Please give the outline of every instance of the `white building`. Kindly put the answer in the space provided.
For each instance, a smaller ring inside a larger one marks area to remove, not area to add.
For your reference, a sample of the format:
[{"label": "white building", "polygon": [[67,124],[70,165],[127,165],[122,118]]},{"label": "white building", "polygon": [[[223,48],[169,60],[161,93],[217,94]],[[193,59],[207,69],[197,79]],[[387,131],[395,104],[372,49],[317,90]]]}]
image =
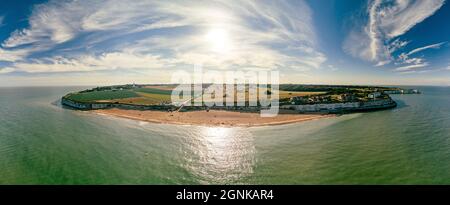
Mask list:
[{"label": "white building", "polygon": [[379,92],[373,92],[375,93],[370,93],[368,96],[368,98],[374,99],[380,97],[381,95],[381,93]]},{"label": "white building", "polygon": [[296,110],[300,112],[311,112],[328,111],[332,111],[349,109],[353,109],[361,107],[359,102],[349,102],[347,103],[335,103],[319,104],[315,104],[295,105],[285,105],[281,106],[281,109],[292,109]]}]

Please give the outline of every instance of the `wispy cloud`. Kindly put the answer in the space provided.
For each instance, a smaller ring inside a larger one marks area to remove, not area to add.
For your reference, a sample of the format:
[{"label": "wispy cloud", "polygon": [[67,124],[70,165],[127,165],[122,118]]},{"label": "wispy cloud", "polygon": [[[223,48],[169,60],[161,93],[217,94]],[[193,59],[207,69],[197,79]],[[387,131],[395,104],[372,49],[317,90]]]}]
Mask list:
[{"label": "wispy cloud", "polygon": [[1,28],[4,24],[4,16],[0,16],[0,26]]},{"label": "wispy cloud", "polygon": [[338,68],[333,65],[328,65],[328,68],[332,71],[337,71],[340,69]]},{"label": "wispy cloud", "polygon": [[428,49],[438,49],[445,43],[447,42],[443,42],[439,43],[433,44],[426,46],[414,49],[406,54],[408,55],[408,56],[421,51]]},{"label": "wispy cloud", "polygon": [[22,71],[30,73],[55,72],[83,72],[107,70],[124,69],[132,69],[155,68],[160,68],[164,65],[158,56],[146,55],[137,55],[129,53],[108,53],[97,56],[80,56],[76,58],[53,57],[51,58],[36,59],[31,62],[23,63],[17,63],[14,65],[17,71]]},{"label": "wispy cloud", "polygon": [[15,69],[10,67],[4,67],[6,68],[1,68],[0,70],[0,74],[4,74],[9,73],[15,71]]},{"label": "wispy cloud", "polygon": [[395,40],[391,42],[394,39],[404,34],[417,24],[431,16],[444,4],[444,0],[433,0],[425,1],[417,0],[413,1],[399,0],[385,2],[380,0],[375,0],[369,2],[367,11],[368,21],[367,25],[357,27],[350,33],[343,45],[344,51],[356,57],[369,61],[374,62],[379,65],[384,65],[393,60],[392,53],[401,47],[405,46],[408,43]]},{"label": "wispy cloud", "polygon": [[388,49],[389,53],[393,53],[399,49],[403,48],[404,47],[410,43],[410,41],[403,41],[398,38],[396,39],[388,45]]},{"label": "wispy cloud", "polygon": [[0,61],[6,61],[13,62],[18,61],[22,59],[27,55],[29,54],[30,50],[26,49],[11,50],[7,50],[0,48]]},{"label": "wispy cloud", "polygon": [[430,49],[438,49],[446,42],[443,42],[439,43],[433,44],[426,46],[420,47],[412,50],[406,53],[401,53],[396,60],[396,64],[406,64],[406,66],[399,67],[401,68],[399,69],[394,69],[397,71],[404,71],[405,68],[418,68],[423,67],[428,65],[428,62],[422,57],[418,57],[410,58],[410,56],[425,50]]},{"label": "wispy cloud", "polygon": [[0,60],[10,61],[15,69],[25,72],[71,72],[122,69],[182,68],[195,63],[200,63],[220,69],[225,68],[278,68],[298,70],[318,69],[322,63],[326,61],[326,56],[317,49],[317,39],[312,22],[312,11],[304,1],[238,1],[154,1],[150,0],[126,2],[121,0],[93,1],[52,1],[35,7],[29,19],[29,27],[15,31],[2,45]]},{"label": "wispy cloud", "polygon": [[395,68],[395,71],[406,72],[404,71],[409,71],[420,68],[428,66],[428,63],[419,63],[421,64],[416,64],[404,66]]},{"label": "wispy cloud", "polygon": [[[30,26],[27,28],[17,30],[13,32],[9,38],[2,43],[3,48],[12,48],[29,44],[35,44],[32,46],[38,46],[42,50],[50,48],[54,45],[68,41],[72,39],[82,31],[81,22],[82,19],[91,12],[94,12],[97,7],[96,5],[89,6],[85,5],[83,6],[81,2],[75,1],[51,1],[50,3],[37,5],[34,8],[31,16],[29,17],[28,22]],[[86,0],[86,4],[94,3]]]}]

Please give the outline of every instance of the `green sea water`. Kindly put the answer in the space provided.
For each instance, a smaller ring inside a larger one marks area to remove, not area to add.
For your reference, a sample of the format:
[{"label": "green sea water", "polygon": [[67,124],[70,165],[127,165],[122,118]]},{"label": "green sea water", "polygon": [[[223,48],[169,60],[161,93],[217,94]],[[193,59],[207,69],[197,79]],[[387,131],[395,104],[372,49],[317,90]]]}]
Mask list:
[{"label": "green sea water", "polygon": [[339,117],[287,125],[249,128],[237,128],[185,126],[154,124],[64,109],[54,102],[66,93],[83,89],[78,87],[40,87],[36,88],[0,88],[0,184],[450,184],[450,87],[420,87],[423,95],[391,95],[400,105],[394,109],[375,112],[344,115]]}]

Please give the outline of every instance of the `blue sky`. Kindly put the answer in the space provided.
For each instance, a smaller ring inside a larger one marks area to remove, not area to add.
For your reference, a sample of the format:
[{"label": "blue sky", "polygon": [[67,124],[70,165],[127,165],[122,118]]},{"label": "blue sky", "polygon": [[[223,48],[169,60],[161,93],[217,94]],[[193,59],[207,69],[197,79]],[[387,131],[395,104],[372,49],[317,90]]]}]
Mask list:
[{"label": "blue sky", "polygon": [[51,1],[4,1],[0,7],[0,86],[35,85],[98,85],[132,83],[169,83],[172,73],[178,70],[192,70],[194,64],[200,64],[206,68],[222,70],[280,70],[282,83],[356,84],[407,85],[450,85],[450,27],[448,23],[450,16],[450,5],[444,0],[385,0],[351,1],[347,0],[281,1],[127,1],[117,0]]}]

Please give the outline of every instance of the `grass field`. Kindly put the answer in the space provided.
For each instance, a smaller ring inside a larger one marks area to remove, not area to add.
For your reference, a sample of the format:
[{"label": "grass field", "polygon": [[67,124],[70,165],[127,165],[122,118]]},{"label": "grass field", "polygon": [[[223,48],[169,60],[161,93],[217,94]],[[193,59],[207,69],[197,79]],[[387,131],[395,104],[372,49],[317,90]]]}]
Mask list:
[{"label": "grass field", "polygon": [[139,95],[134,92],[130,90],[119,90],[115,91],[97,91],[93,92],[77,93],[72,94],[68,97],[73,100],[83,102],[89,102],[105,100],[123,99],[126,98],[139,97]]},{"label": "grass field", "polygon": [[149,86],[144,86],[144,88],[151,88],[161,90],[167,90],[171,91],[177,87],[173,85],[147,85]]},{"label": "grass field", "polygon": [[[225,94],[224,93],[223,102],[233,102],[233,100],[236,104],[237,95],[244,95],[245,97],[245,102],[248,103],[249,99],[259,99],[259,94],[260,90],[259,89],[254,93],[250,94],[248,90],[243,90],[239,91],[235,90],[236,92],[234,96],[230,96]],[[324,94],[327,92],[307,92],[287,91],[281,91],[280,89],[279,94],[279,99],[288,99],[292,97],[299,97],[317,95]],[[208,102],[215,101],[216,100],[206,100],[204,97],[204,102],[210,101]],[[272,96],[268,99],[272,99],[270,98],[275,96]]]},{"label": "grass field", "polygon": [[308,96],[324,94],[327,92],[305,92],[289,91],[280,91],[279,95],[280,97],[280,99],[282,99],[294,97],[299,97]]},{"label": "grass field", "polygon": [[[134,104],[143,105],[152,105],[167,104],[171,103],[171,98],[172,90],[175,86],[154,86],[146,86],[138,88],[134,88],[119,90],[107,90],[99,91],[83,92],[71,94],[67,97],[70,99],[81,102],[93,102],[116,103]],[[279,99],[287,99],[293,97],[300,96],[304,96],[324,94],[326,92],[308,92],[286,91],[279,91]],[[224,93],[224,102],[228,100],[236,102],[237,94],[238,93],[245,94],[245,100],[247,103],[249,99],[257,99],[258,95],[257,93],[250,95],[247,89],[239,91],[238,92],[236,88],[236,94],[229,96]],[[209,101],[204,98],[203,101]]]},{"label": "grass field", "polygon": [[93,102],[116,103],[114,102],[130,104],[149,105],[157,105],[163,103],[170,103],[171,99],[171,95],[172,91],[168,89],[158,89],[155,87],[149,88],[148,86],[143,88],[136,88],[125,90],[118,90],[96,91],[79,93],[75,93],[68,96],[68,98],[76,101],[85,102]]},{"label": "grass field", "polygon": [[134,88],[133,91],[135,92],[151,94],[170,95],[168,96],[170,96],[172,92],[172,90],[165,89],[161,89],[145,87],[143,88]]},{"label": "grass field", "polygon": [[158,104],[162,102],[165,103],[170,103],[171,101],[171,96],[170,94],[166,94],[150,93],[137,92],[137,94],[146,99],[147,99],[148,102],[152,102]]},{"label": "grass field", "polygon": [[126,104],[144,105],[157,105],[161,103],[161,102],[162,101],[149,98],[143,97],[136,97],[134,98],[130,98],[120,99],[113,101],[116,102]]}]

